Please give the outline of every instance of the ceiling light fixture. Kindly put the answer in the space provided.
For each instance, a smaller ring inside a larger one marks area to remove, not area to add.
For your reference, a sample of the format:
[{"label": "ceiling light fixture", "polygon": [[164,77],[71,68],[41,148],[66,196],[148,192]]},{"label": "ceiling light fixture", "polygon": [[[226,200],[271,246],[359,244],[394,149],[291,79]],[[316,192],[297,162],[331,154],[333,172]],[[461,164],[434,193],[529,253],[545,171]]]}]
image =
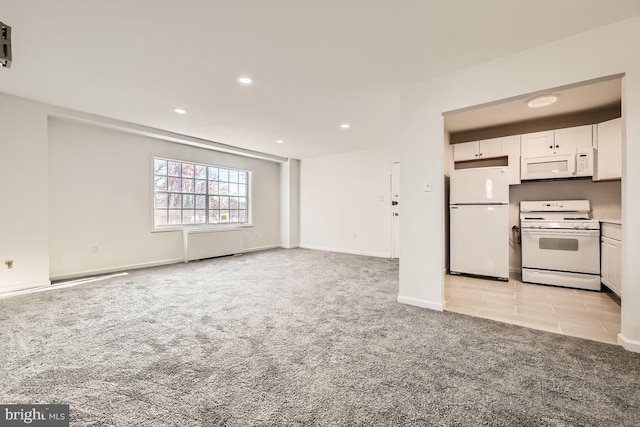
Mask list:
[{"label": "ceiling light fixture", "polygon": [[175,110],[174,108],[174,112],[180,114],[185,114],[188,112],[184,109],[180,108],[176,108]]},{"label": "ceiling light fixture", "polygon": [[558,99],[557,95],[546,94],[532,98],[527,100],[527,106],[531,108],[536,108],[545,107],[554,104]]},{"label": "ceiling light fixture", "polygon": [[254,82],[253,81],[250,77],[244,76],[238,78],[238,82],[243,85],[250,85]]},{"label": "ceiling light fixture", "polygon": [[275,141],[276,143],[280,144],[284,143],[284,141],[280,139],[279,139]]},{"label": "ceiling light fixture", "polygon": [[350,124],[348,123],[342,123],[340,126],[340,128],[344,129],[348,129],[350,128]]}]

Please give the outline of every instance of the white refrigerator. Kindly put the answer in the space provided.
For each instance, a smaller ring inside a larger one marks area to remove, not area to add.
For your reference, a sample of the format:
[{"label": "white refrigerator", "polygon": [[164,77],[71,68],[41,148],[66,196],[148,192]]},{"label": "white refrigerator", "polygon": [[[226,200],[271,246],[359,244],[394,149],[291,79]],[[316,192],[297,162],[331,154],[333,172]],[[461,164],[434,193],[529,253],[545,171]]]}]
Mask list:
[{"label": "white refrigerator", "polygon": [[493,277],[508,281],[509,265],[509,172],[507,167],[489,167],[458,170],[451,171],[450,180],[450,271],[454,274],[469,274]]}]

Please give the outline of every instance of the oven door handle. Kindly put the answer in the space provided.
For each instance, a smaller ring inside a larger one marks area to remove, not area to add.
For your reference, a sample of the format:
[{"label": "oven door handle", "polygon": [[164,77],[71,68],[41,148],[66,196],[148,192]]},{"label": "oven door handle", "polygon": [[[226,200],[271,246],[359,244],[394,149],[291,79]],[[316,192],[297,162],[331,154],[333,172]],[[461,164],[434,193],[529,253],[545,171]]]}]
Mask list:
[{"label": "oven door handle", "polygon": [[574,236],[599,236],[600,233],[599,230],[595,230],[559,229],[536,229],[524,228],[521,230],[522,234],[532,235],[547,236],[567,236],[565,237]]}]

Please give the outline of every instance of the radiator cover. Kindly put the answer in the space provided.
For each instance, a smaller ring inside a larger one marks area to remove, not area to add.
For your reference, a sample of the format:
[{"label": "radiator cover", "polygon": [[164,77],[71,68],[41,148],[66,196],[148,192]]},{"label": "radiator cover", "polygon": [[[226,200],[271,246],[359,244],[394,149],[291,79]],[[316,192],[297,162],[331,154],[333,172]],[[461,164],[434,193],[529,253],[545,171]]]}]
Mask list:
[{"label": "radiator cover", "polygon": [[244,245],[243,232],[239,230],[183,230],[184,256],[184,263],[194,260],[210,258],[235,254],[244,252]]}]

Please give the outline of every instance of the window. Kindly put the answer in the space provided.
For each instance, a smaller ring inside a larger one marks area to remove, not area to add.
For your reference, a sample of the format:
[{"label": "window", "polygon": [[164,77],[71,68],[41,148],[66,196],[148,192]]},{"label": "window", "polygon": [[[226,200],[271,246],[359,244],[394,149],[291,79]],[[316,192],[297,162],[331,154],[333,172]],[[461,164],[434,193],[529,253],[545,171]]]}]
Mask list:
[{"label": "window", "polygon": [[229,224],[243,224],[249,222],[250,171],[246,171],[196,163],[184,162],[154,157],[154,228],[174,227],[184,225]]}]

